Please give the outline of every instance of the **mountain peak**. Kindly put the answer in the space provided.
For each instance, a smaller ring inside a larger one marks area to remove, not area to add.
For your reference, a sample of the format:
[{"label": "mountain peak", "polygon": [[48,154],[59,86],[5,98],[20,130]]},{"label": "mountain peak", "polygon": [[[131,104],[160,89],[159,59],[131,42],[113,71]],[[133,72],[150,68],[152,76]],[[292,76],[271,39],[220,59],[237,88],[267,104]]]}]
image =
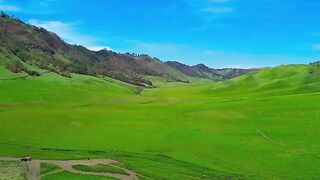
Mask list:
[{"label": "mountain peak", "polygon": [[205,65],[201,63],[193,66],[193,67],[200,69],[208,69],[210,68]]}]

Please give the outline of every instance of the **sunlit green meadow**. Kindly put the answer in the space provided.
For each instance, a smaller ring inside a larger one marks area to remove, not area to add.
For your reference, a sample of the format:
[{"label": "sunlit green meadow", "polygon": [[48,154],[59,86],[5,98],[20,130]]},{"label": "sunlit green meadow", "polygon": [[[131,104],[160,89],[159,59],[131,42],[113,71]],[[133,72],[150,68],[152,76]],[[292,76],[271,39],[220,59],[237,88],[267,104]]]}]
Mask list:
[{"label": "sunlit green meadow", "polygon": [[[191,84],[168,82],[161,78],[149,77],[158,87],[144,90],[141,95],[135,94],[135,87],[109,78],[99,78],[73,74],[71,79],[50,73],[41,76],[15,80],[0,80],[0,156],[8,156],[19,157],[29,155],[39,159],[117,158],[124,166],[147,177],[154,179],[228,179],[318,179],[320,174],[320,79],[318,67],[306,65],[291,65],[266,69],[224,82],[213,82],[195,78]],[[0,79],[10,78],[19,75],[13,74],[2,68],[0,72]]]}]

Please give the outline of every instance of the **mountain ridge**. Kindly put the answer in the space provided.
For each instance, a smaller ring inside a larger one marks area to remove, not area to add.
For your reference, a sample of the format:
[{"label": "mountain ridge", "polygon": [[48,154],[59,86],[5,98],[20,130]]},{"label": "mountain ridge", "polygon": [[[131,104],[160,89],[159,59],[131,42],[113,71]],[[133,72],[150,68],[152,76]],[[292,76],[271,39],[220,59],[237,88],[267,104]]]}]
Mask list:
[{"label": "mountain ridge", "polygon": [[203,64],[199,64],[191,66],[175,61],[168,61],[164,63],[186,74],[194,77],[195,76],[201,78],[206,78],[214,80],[224,80],[229,79],[246,74],[250,72],[258,70],[259,69],[253,68],[249,69],[233,68],[226,68],[216,69],[208,67],[207,66]]},{"label": "mountain ridge", "polygon": [[[238,69],[239,74],[230,73],[224,74],[214,69],[208,67],[204,65],[200,66],[191,66],[199,73],[190,73],[174,66],[170,62],[164,62],[156,58],[151,57],[148,55],[139,55],[127,53],[122,54],[104,49],[97,51],[92,51],[81,45],[72,45],[67,43],[56,34],[43,28],[27,24],[20,20],[13,18],[2,12],[0,18],[0,46],[21,60],[21,62],[15,62],[12,66],[25,63],[60,74],[65,76],[70,77],[70,73],[74,73],[98,76],[107,76],[135,85],[148,87],[153,86],[152,82],[146,79],[145,76],[156,76],[165,78],[168,81],[189,82],[190,78],[195,77],[208,79],[216,81],[232,78],[250,72]],[[17,68],[22,70],[25,68]]]}]

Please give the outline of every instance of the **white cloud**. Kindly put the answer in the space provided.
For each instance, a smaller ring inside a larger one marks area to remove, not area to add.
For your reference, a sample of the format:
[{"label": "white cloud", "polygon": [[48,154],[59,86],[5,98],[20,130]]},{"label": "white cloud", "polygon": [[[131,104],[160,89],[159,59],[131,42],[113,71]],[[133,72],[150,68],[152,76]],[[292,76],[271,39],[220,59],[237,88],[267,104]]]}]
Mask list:
[{"label": "white cloud", "polygon": [[233,8],[227,7],[223,7],[213,6],[215,7],[211,7],[203,9],[203,12],[218,14],[221,13],[231,13],[235,10]]},{"label": "white cloud", "polygon": [[227,0],[210,0],[210,2],[217,3],[224,3],[229,1]]},{"label": "white cloud", "polygon": [[86,46],[89,50],[96,51],[103,50],[103,49],[111,51],[112,51],[114,50],[110,47],[106,46]]},{"label": "white cloud", "polygon": [[320,51],[320,44],[316,44],[313,46],[313,50]]},{"label": "white cloud", "polygon": [[1,5],[0,3],[0,9],[1,11],[5,11],[14,12],[19,11],[19,7],[15,6],[7,5]]},{"label": "white cloud", "polygon": [[71,31],[72,27],[72,24],[70,23],[66,23],[58,21],[40,21],[33,19],[32,19],[27,22],[33,25],[42,27],[54,32],[62,36]]},{"label": "white cloud", "polygon": [[20,6],[13,5],[14,0],[0,0],[0,11],[17,12],[21,12],[34,15],[48,14],[52,14],[57,13],[61,11],[61,9],[56,8],[52,9],[51,7],[54,7],[56,3],[58,3],[59,0],[26,0],[25,2],[21,3],[20,2]]},{"label": "white cloud", "polygon": [[76,27],[79,23],[80,22],[71,22],[51,21],[41,21],[33,19],[32,19],[28,21],[28,23],[37,26],[42,27],[57,34],[58,35],[65,41],[70,44],[75,44],[84,46],[91,50],[98,51],[96,50],[106,49],[111,50],[111,48],[102,44],[105,42],[100,42],[104,39],[99,39],[93,36],[87,35],[86,35],[79,33]]},{"label": "white cloud", "polygon": [[192,11],[206,13],[212,13],[216,14],[221,13],[232,13],[234,10],[234,8],[227,5],[229,1],[227,0],[184,0],[185,3],[190,7]]},{"label": "white cloud", "polygon": [[1,0],[0,1],[0,11],[2,11],[15,12],[20,10],[21,9],[17,6],[6,4]]},{"label": "white cloud", "polygon": [[229,4],[229,0],[183,0],[189,8],[190,10],[193,14],[194,15],[198,17],[198,21],[195,25],[195,27],[191,27],[190,30],[202,31],[205,30],[219,28],[223,28],[232,24],[220,20],[226,16],[227,15],[231,14],[235,11],[235,7],[230,3]]}]

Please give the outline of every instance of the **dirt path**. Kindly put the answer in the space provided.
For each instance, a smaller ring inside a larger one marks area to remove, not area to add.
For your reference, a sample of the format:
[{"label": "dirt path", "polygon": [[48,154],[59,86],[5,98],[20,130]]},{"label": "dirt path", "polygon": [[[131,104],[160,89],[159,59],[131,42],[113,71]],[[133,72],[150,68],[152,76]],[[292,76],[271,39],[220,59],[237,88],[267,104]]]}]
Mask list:
[{"label": "dirt path", "polygon": [[267,140],[272,142],[281,146],[285,146],[285,147],[289,145],[286,144],[276,140],[269,136],[264,132],[260,130],[257,130],[257,134],[258,133],[264,138]]},{"label": "dirt path", "polygon": [[40,162],[36,161],[30,161],[32,162],[28,162],[29,168],[27,179],[30,180],[39,180],[41,176],[40,171]]},{"label": "dirt path", "polygon": [[[134,180],[138,179],[137,174],[131,171],[124,168],[119,167],[115,165],[115,164],[119,163],[117,161],[108,159],[93,159],[91,160],[74,160],[66,161],[46,160],[36,160],[40,163],[45,163],[52,164],[58,166],[62,169],[66,171],[74,173],[90,175],[101,176],[112,177],[123,180]],[[73,168],[74,165],[79,165],[77,164],[85,165],[89,165],[89,166],[101,164],[114,166],[122,169],[126,171],[129,175],[118,174],[112,173],[105,173],[91,172],[87,172],[79,170]]]},{"label": "dirt path", "polygon": [[265,139],[273,143],[283,147],[292,151],[293,152],[297,153],[311,156],[315,158],[320,159],[320,156],[318,154],[304,148],[301,148],[297,147],[287,144],[275,139],[268,135],[264,132],[260,130],[256,130],[257,132],[258,133]]},{"label": "dirt path", "polygon": [[[112,177],[123,180],[139,180],[138,176],[139,175],[134,172],[116,165],[118,162],[114,160],[108,159],[91,159],[87,160],[71,160],[67,161],[51,160],[34,160],[30,162],[28,162],[29,169],[28,176],[28,180],[38,180],[41,178],[40,169],[40,165],[41,163],[45,163],[54,165],[59,166],[62,170],[67,171],[73,173],[99,176]],[[74,165],[79,165],[77,164],[86,165],[96,165],[101,164],[114,166],[118,168],[120,168],[126,171],[129,175],[118,174],[114,173],[107,173],[89,172],[78,170],[73,168]],[[0,157],[0,161],[20,161],[20,159],[18,158],[14,158]]]},{"label": "dirt path", "polygon": [[16,158],[6,157],[0,157],[0,161],[20,161],[20,158]]}]

